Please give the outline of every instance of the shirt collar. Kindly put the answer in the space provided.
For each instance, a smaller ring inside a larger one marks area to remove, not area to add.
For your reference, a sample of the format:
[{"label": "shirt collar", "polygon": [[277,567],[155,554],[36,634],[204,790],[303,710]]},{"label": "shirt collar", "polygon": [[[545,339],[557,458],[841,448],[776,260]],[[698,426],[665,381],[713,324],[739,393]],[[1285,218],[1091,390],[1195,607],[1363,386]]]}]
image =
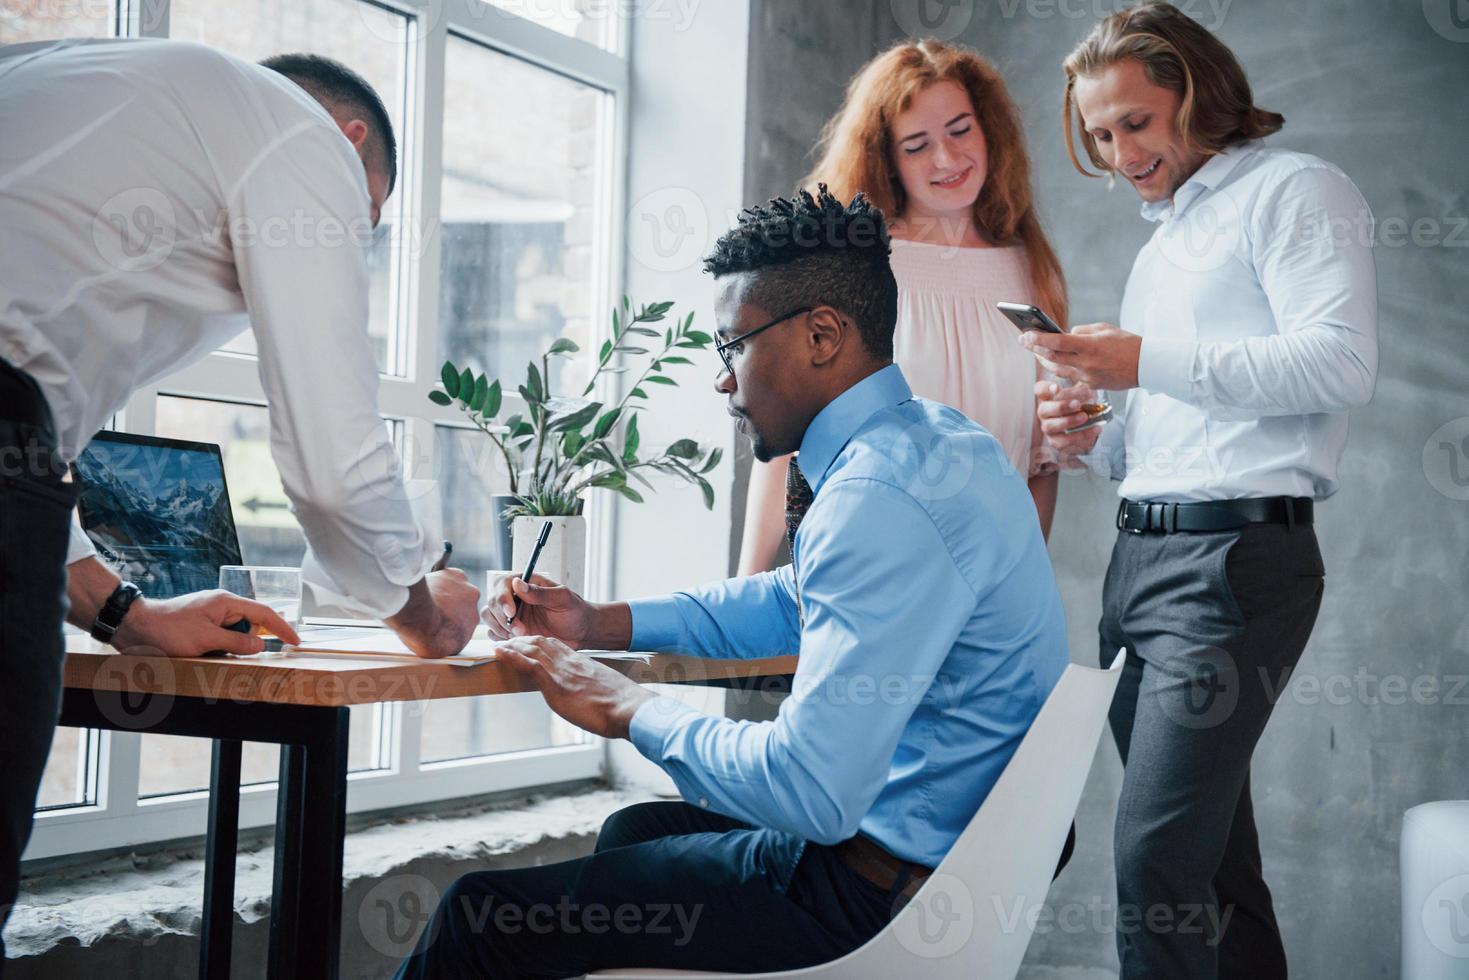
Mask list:
[{"label": "shirt collar", "polygon": [[899,367],[894,364],[883,368],[853,385],[822,409],[808,426],[800,447],[799,468],[812,489],[813,495],[818,491],[836,457],[865,422],[876,412],[913,399],[912,391]]},{"label": "shirt collar", "polygon": [[1207,190],[1218,188],[1227,176],[1243,159],[1257,151],[1261,145],[1261,140],[1253,140],[1223,149],[1211,157],[1176,191],[1172,200],[1142,203],[1140,211],[1144,219],[1155,222],[1161,222],[1184,212],[1190,204]]}]

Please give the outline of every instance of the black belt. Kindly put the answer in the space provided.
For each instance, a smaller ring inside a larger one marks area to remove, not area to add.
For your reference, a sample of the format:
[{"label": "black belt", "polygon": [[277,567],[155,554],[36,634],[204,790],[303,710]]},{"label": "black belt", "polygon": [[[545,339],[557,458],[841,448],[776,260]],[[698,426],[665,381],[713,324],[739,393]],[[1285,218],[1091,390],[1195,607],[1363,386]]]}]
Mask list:
[{"label": "black belt", "polygon": [[1232,530],[1253,524],[1284,524],[1291,528],[1313,524],[1313,500],[1305,497],[1268,497],[1188,503],[1139,502],[1126,500],[1120,501],[1116,521],[1117,530],[1140,534],[1147,532],[1171,533],[1183,531],[1196,532],[1214,532]]}]

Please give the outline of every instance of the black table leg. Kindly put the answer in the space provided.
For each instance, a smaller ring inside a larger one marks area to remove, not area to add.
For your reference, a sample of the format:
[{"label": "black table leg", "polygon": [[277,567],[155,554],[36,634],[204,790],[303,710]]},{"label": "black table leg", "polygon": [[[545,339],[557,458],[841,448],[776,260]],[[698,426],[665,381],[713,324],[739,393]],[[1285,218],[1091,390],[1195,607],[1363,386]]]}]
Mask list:
[{"label": "black table leg", "polygon": [[346,783],[348,763],[349,710],[345,707],[314,709],[303,744],[282,747],[269,976],[274,980],[298,977],[335,978],[338,972],[341,935],[342,874],[346,815]]},{"label": "black table leg", "polygon": [[299,975],[295,956],[300,943],[300,878],[306,749],[305,745],[285,744],[281,746],[279,774],[268,966],[268,980],[289,980]]},{"label": "black table leg", "polygon": [[239,740],[217,739],[212,742],[211,786],[206,839],[205,873],[199,975],[206,980],[218,980],[229,977],[232,946],[233,906],[238,838],[242,744]]}]

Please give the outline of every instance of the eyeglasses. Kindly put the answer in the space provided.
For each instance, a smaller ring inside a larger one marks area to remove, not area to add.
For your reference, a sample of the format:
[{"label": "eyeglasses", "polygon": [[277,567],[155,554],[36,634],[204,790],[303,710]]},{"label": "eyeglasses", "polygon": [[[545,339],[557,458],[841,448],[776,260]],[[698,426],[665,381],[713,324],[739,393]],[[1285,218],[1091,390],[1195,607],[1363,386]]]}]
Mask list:
[{"label": "eyeglasses", "polygon": [[790,312],[754,329],[715,346],[716,351],[722,360],[726,372],[733,376],[734,370],[728,351],[735,346],[742,343],[760,332],[767,330],[795,317],[812,312],[814,307],[805,307]]}]

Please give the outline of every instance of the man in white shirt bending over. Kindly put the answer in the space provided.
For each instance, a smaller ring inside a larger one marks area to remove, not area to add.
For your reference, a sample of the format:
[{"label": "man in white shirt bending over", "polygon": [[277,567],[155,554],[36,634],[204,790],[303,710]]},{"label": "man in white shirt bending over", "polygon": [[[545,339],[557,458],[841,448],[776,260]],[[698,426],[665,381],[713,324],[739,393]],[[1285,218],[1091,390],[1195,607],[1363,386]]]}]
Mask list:
[{"label": "man in white shirt bending over", "polygon": [[136,389],[202,357],[248,327],[256,337],[260,379],[269,402],[273,455],[315,560],[334,587],[389,623],[419,656],[443,657],[460,651],[476,624],[478,592],[459,571],[429,572],[442,551],[413,520],[377,400],[378,372],[368,341],[367,243],[396,177],[396,145],[379,96],[357,74],[327,59],[291,54],[257,66],[201,45],[172,41],[112,40],[39,43],[0,48],[0,433],[0,827],[0,927],[14,900],[35,797],[59,710],[63,616],[128,651],[192,657],[211,650],[257,652],[263,641],[222,628],[243,616],[293,638],[290,628],[264,606],[214,592],[155,602],[140,597],[97,562],[69,518],[76,495],[64,469]]},{"label": "man in white shirt bending over", "polygon": [[[1335,493],[1349,410],[1371,400],[1377,365],[1377,307],[1370,210],[1351,180],[1327,161],[1258,142],[1282,128],[1283,117],[1255,106],[1244,72],[1227,46],[1167,3],[1147,2],[1104,19],[1067,59],[1066,133],[1077,127],[1091,164],[1134,185],[1156,230],[1136,259],[1122,302],[1120,324],[1079,325],[1070,335],[1026,335],[1025,343],[1078,389],[1039,388],[1041,425],[1052,445],[1121,480],[1117,539],[1104,586],[1100,638],[1104,664],[1123,646],[1134,651],[1111,711],[1112,730],[1126,766],[1114,839],[1119,901],[1117,938],[1123,978],[1285,978],[1286,959],[1261,861],[1248,777],[1253,750],[1313,628],[1323,593],[1323,566],[1312,524],[1313,502]],[[1120,421],[1068,435],[1088,417],[1077,409],[1092,397],[1087,386],[1120,392]]]}]

